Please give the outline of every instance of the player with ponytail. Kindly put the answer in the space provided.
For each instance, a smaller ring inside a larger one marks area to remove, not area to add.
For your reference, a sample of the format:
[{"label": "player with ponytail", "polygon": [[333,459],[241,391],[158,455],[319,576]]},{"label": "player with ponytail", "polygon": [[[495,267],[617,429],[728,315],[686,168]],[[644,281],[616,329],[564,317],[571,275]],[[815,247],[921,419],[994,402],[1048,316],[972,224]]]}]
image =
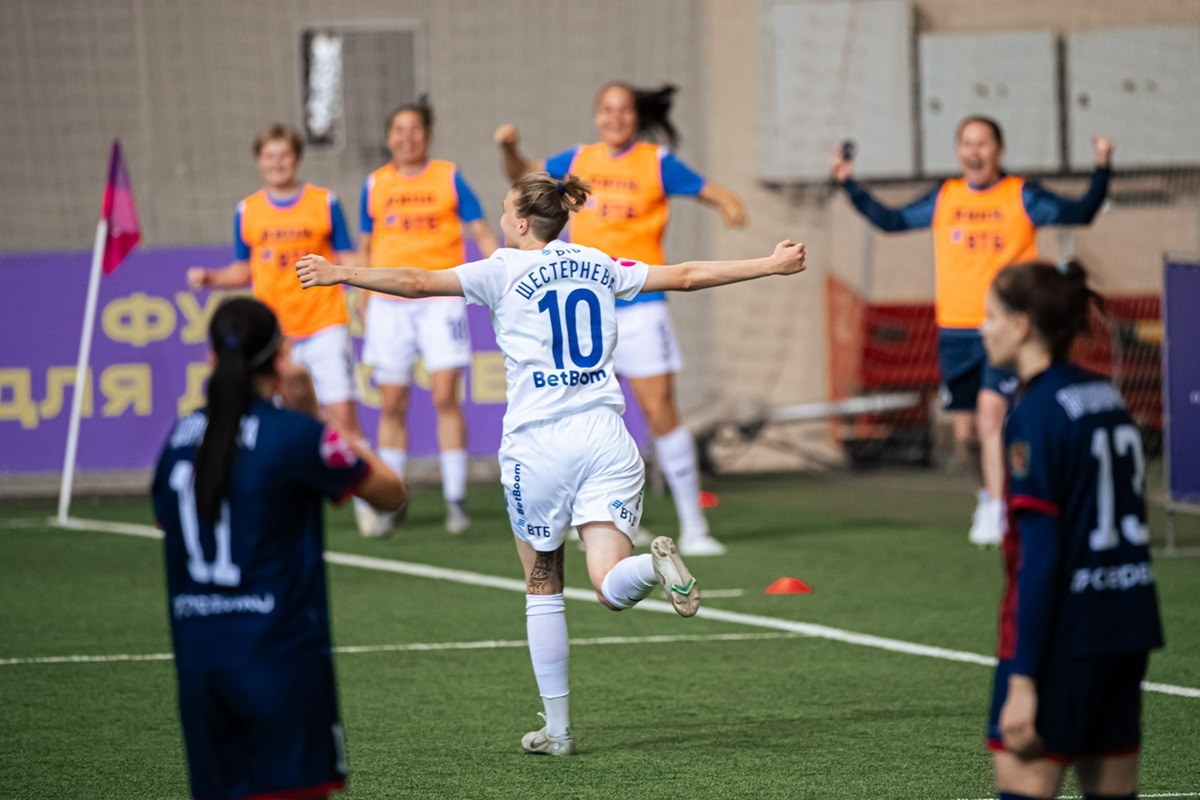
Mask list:
[{"label": "player with ponytail", "polygon": [[[207,406],[177,421],[155,469],[152,492],[155,513],[164,534],[169,612],[178,684],[178,697],[193,796],[202,798],[287,797],[322,798],[344,786],[345,771],[333,673],[324,561],[323,498],[339,501],[353,494],[384,510],[398,509],[406,499],[399,478],[353,438],[315,419],[316,399],[308,373],[289,358],[275,314],[258,300],[241,297],[224,301],[214,314],[208,331],[214,368],[207,388]],[[288,409],[272,403],[277,396]]]},{"label": "player with ponytail", "polygon": [[644,468],[638,448],[623,424],[624,397],[613,368],[618,326],[615,302],[645,292],[700,289],[777,274],[793,274],[804,269],[804,245],[782,241],[768,257],[743,261],[686,263],[675,266],[651,266],[558,238],[568,219],[588,202],[591,187],[578,176],[535,173],[518,178],[505,198],[501,226],[507,244],[487,259],[439,272],[411,269],[366,270],[333,265],[317,254],[300,260],[296,269],[303,287],[347,284],[406,297],[465,296],[469,302],[490,307],[498,345],[505,357],[508,402],[499,457],[511,526],[526,579],[526,618],[531,657],[545,711],[546,727],[525,735],[521,744],[528,753],[574,755],[575,743],[569,728],[567,666],[568,644],[564,597],[564,543],[568,527],[577,527],[585,544],[588,573],[599,600],[613,611],[631,608],[661,584],[681,617],[696,614],[700,591],[670,537],[655,538],[649,554],[633,556],[633,540],[640,524]]},{"label": "player with ponytail", "polygon": [[996,276],[987,295],[982,337],[990,363],[1015,372],[1021,384],[1004,428],[1008,519],[1003,544],[1007,581],[1000,616],[1000,639],[988,733],[1000,798],[1007,800],[1056,797],[1068,764],[1073,764],[1085,798],[1123,799],[1136,797],[1140,725],[1140,685],[1146,671],[1148,652],[1163,643],[1149,549],[1141,437],[1116,388],[1106,379],[1072,364],[1067,358],[1077,336],[1086,331],[1097,299],[1080,264],[1023,263],[1002,268]]},{"label": "player with ponytail", "polygon": [[[666,148],[650,142],[664,139],[673,150],[679,138],[669,116],[676,87],[667,85],[657,90],[640,89],[618,80],[602,85],[594,100],[594,120],[601,141],[568,149],[543,161],[530,160],[520,153],[518,128],[509,123],[498,128],[493,136],[501,149],[502,167],[510,179],[544,169],[557,179],[571,173],[591,182],[595,198],[572,219],[570,238],[575,243],[595,247],[614,256],[664,265],[663,239],[669,217],[669,196],[689,196],[716,210],[728,226],[738,228],[746,225],[746,212],[739,195],[699,175]],[[615,357],[615,370],[627,379],[652,434],[657,459],[671,489],[680,523],[679,548],[688,555],[720,555],[726,548],[711,535],[701,505],[697,454],[691,433],[682,426],[675,400],[674,376],[683,366],[680,352],[663,293],[643,293],[634,301],[616,304],[620,337]]]}]

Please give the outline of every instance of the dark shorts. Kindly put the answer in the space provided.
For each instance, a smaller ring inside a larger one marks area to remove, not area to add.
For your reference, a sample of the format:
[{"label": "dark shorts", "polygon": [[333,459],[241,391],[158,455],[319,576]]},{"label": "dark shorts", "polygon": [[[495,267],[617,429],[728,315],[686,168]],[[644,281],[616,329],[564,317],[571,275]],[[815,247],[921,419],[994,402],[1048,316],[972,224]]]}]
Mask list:
[{"label": "dark shorts", "polygon": [[280,663],[247,665],[236,667],[178,671],[179,705],[193,796],[199,800],[229,800],[281,795],[298,800],[322,797],[345,786],[345,766],[331,658],[324,653]]},{"label": "dark shorts", "polygon": [[[1051,659],[1037,675],[1038,704],[1035,728],[1043,740],[1045,758],[1061,763],[1071,763],[1080,756],[1116,756],[1137,753],[1140,747],[1141,683],[1145,675],[1148,658],[1146,653],[1098,657]],[[1001,661],[997,667],[988,724],[988,748],[994,751],[1004,751],[999,728],[999,716],[1007,694],[1010,661]]]},{"label": "dark shorts", "polygon": [[944,409],[952,411],[975,411],[977,404],[977,398],[980,391],[986,389],[996,392],[1011,400],[1016,390],[1018,381],[1014,372],[992,366],[988,362],[980,333],[973,329],[943,329],[938,332],[938,355],[941,378],[941,395]]}]

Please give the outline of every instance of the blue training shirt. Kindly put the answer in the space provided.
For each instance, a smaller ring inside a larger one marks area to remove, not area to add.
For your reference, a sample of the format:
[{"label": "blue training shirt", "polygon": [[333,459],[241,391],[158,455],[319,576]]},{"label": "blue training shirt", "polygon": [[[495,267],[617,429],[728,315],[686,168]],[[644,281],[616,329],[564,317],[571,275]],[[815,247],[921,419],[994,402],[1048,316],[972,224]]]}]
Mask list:
[{"label": "blue training shirt", "polygon": [[[703,189],[707,180],[668,150],[659,160],[661,182],[665,196],[697,196]],[[546,170],[553,178],[560,179],[567,174],[582,145],[577,145],[550,157],[546,161]],[[638,295],[631,300],[617,300],[618,308],[640,303],[653,302],[665,302],[666,292],[652,292]],[[613,256],[621,257],[621,253],[612,253]]]},{"label": "blue training shirt", "polygon": [[313,418],[257,399],[242,420],[237,452],[221,518],[217,524],[198,521],[193,483],[195,458],[208,420],[203,409],[177,421],[156,466],[152,487],[153,510],[164,532],[169,618],[179,669],[235,666],[331,649],[323,549],[323,499],[344,500],[365,477],[369,469],[334,431]]},{"label": "blue training shirt", "polygon": [[1145,461],[1141,438],[1118,391],[1104,378],[1067,362],[1051,366],[1024,387],[1006,421],[1004,439],[1009,478],[1009,530],[1003,543],[1008,580],[1002,612],[1000,658],[1013,658],[1016,673],[1033,675],[1046,655],[1084,656],[1144,652],[1163,644],[1149,549],[1144,491]]}]

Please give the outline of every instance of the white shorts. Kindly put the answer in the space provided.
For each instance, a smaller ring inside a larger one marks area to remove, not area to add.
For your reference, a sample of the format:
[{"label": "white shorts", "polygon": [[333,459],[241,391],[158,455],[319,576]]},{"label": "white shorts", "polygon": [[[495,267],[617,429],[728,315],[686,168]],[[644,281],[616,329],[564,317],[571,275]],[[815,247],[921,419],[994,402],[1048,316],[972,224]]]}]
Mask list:
[{"label": "white shorts", "polygon": [[590,522],[612,522],[633,541],[641,518],[644,465],[636,445],[620,417],[611,407],[598,407],[571,415],[525,426],[502,438],[499,456],[507,507],[514,535],[540,552],[552,552],[564,544],[567,528]]},{"label": "white shorts", "polygon": [[409,385],[418,354],[424,359],[425,368],[430,372],[465,368],[470,364],[471,354],[465,298],[452,297],[427,299],[416,301],[395,301],[373,295],[369,301],[366,315],[363,360],[374,368],[374,380],[377,385]]},{"label": "white shorts", "polygon": [[324,405],[356,400],[357,396],[354,367],[349,334],[346,326],[340,325],[321,330],[309,337],[293,342],[291,353],[293,361],[305,367],[312,377],[318,403]]},{"label": "white shorts", "polygon": [[617,308],[616,315],[618,331],[618,341],[614,353],[614,368],[618,375],[635,378],[650,377],[678,373],[683,365],[680,350],[665,302],[643,302]]}]

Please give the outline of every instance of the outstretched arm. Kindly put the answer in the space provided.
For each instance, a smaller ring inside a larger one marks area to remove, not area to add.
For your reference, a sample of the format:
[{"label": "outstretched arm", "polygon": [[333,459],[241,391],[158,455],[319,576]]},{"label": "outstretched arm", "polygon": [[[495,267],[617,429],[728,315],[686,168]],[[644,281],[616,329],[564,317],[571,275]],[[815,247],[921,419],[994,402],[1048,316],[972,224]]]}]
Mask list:
[{"label": "outstretched arm", "polygon": [[1037,226],[1056,225],[1087,225],[1094,219],[1105,199],[1111,174],[1112,155],[1114,148],[1112,141],[1105,138],[1093,137],[1092,141],[1095,160],[1095,165],[1088,188],[1084,196],[1078,199],[1063,198],[1045,189],[1033,181],[1027,181],[1022,194],[1023,202],[1031,221]]},{"label": "outstretched arm", "polygon": [[705,205],[717,209],[727,227],[736,228],[745,227],[748,221],[745,207],[743,201],[735,192],[710,181],[706,183],[697,196],[698,200]]},{"label": "outstretched arm", "polygon": [[507,123],[498,127],[494,134],[494,141],[500,146],[502,169],[510,181],[514,181],[528,173],[541,171],[545,170],[545,162],[525,158],[519,151],[519,132],[515,125]]},{"label": "outstretched arm", "polygon": [[474,240],[484,258],[490,257],[498,247],[497,240],[486,220],[476,220],[466,224],[467,231]]},{"label": "outstretched arm", "polygon": [[248,261],[238,260],[223,268],[211,269],[200,267],[187,268],[186,278],[189,288],[194,290],[203,288],[216,289],[227,289],[242,288],[250,286],[252,281],[251,267]]},{"label": "outstretched arm", "polygon": [[452,270],[442,270],[432,271],[408,268],[367,268],[336,265],[319,255],[309,254],[297,261],[296,272],[303,288],[343,284],[408,298],[420,298],[440,296],[462,296],[463,292],[460,280]]},{"label": "outstretched arm", "polygon": [[670,290],[691,291],[735,283],[772,275],[794,274],[805,270],[805,245],[788,240],[779,243],[771,255],[763,258],[734,261],[694,261],[672,266],[650,266],[642,291],[647,293]]},{"label": "outstretched arm", "polygon": [[843,186],[855,207],[874,226],[886,232],[895,232],[931,227],[939,187],[915,201],[896,210],[879,202],[853,179],[853,160],[847,157],[845,150],[840,146],[835,150],[829,173],[835,182]]}]

